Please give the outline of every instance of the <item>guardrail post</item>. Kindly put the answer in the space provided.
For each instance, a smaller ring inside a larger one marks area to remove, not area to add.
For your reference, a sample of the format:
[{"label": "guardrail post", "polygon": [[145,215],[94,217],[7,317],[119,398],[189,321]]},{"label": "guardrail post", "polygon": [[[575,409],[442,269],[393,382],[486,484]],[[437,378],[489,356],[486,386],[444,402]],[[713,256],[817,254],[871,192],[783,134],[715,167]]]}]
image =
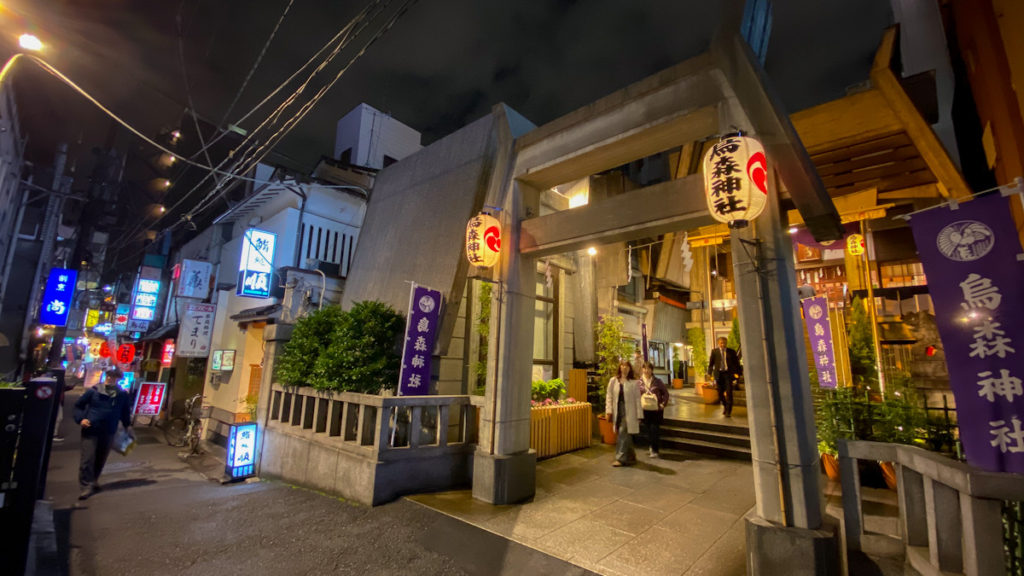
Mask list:
[{"label": "guardrail post", "polygon": [[961,493],[960,498],[960,511],[963,522],[963,563],[964,573],[968,576],[1002,576],[1006,574],[1003,544],[1001,502],[996,500],[975,498]]},{"label": "guardrail post", "polygon": [[902,464],[897,464],[897,472],[899,476],[898,489],[898,497],[901,520],[901,528],[907,545],[924,547],[928,545],[928,529],[926,504],[924,490],[924,480],[921,474]]},{"label": "guardrail post", "polygon": [[849,457],[849,448],[845,440],[840,440],[838,444],[840,473],[846,542],[848,550],[861,550],[861,537],[863,533],[862,501],[860,491],[859,471],[856,458]]},{"label": "guardrail post", "polygon": [[443,447],[447,446],[448,440],[448,434],[450,407],[453,405],[447,404],[438,406],[438,421],[437,442],[438,446]]},{"label": "guardrail post", "polygon": [[963,566],[963,550],[959,495],[955,489],[927,477],[924,483],[924,490],[926,506],[929,543],[929,557],[931,564],[943,571],[960,572]]},{"label": "guardrail post", "polygon": [[414,449],[420,446],[420,437],[423,406],[411,406],[411,419],[409,427],[409,447]]}]

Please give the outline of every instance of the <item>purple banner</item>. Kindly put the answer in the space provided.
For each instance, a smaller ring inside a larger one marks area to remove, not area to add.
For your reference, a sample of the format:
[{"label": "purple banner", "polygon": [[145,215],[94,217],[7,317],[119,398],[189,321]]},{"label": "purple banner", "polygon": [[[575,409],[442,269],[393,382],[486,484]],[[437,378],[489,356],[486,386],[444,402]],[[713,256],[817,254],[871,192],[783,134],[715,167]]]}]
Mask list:
[{"label": "purple banner", "polygon": [[825,296],[819,296],[801,300],[810,343],[812,355],[817,373],[819,386],[823,388],[837,388],[837,375],[835,367],[835,359],[832,338],[828,302]]},{"label": "purple banner", "polygon": [[1024,375],[1024,351],[1017,355],[1015,342],[1024,341],[1024,305],[1020,297],[1024,279],[1024,263],[1018,260],[1021,248],[1007,198],[995,194],[960,204],[957,210],[941,207],[912,216],[911,223],[915,241],[927,278],[957,408],[960,436],[968,463],[990,471],[1024,473],[1024,392],[1021,379]]},{"label": "purple banner", "polygon": [[852,234],[860,232],[859,223],[848,223],[843,225],[844,231],[843,239],[833,241],[823,244],[817,242],[806,227],[797,228],[791,235],[792,241],[806,246],[816,248],[820,250],[846,250],[846,237]]},{"label": "purple banner", "polygon": [[413,283],[411,291],[402,361],[398,394],[402,396],[430,394],[431,357],[433,350],[439,322],[442,297],[441,292]]}]

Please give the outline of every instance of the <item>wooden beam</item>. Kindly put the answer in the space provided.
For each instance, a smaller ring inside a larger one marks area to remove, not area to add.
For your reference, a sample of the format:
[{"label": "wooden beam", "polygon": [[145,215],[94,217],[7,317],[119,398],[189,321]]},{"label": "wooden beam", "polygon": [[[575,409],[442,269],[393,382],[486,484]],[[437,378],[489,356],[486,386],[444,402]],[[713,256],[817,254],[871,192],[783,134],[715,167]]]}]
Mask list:
[{"label": "wooden beam", "polygon": [[940,198],[941,195],[935,183],[927,184],[900,189],[887,191],[878,193],[879,200],[890,200],[919,198]]},{"label": "wooden beam", "polygon": [[519,249],[522,254],[538,257],[584,249],[592,245],[633,240],[710,224],[714,222],[707,208],[704,192],[703,175],[695,174],[682,179],[673,180],[618,195],[585,206],[521,221]]},{"label": "wooden beam", "polygon": [[890,135],[903,130],[902,125],[887,103],[883,95],[877,90],[868,90],[835,100],[792,114],[791,118],[794,126],[809,153],[813,156],[824,151]]},{"label": "wooden beam", "polygon": [[945,196],[962,197],[970,195],[971,191],[939,140],[930,127],[921,116],[893,73],[891,66],[896,44],[898,28],[892,27],[886,31],[876,56],[870,75],[872,82],[881,93],[917,147],[928,166],[939,182],[938,190]]}]

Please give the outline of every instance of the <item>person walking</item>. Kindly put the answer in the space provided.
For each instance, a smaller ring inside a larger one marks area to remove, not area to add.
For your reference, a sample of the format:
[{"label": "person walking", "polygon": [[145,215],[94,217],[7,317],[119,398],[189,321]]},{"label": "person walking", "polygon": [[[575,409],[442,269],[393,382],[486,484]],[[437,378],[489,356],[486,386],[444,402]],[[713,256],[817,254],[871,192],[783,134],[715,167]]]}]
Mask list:
[{"label": "person walking", "polygon": [[727,417],[731,416],[733,405],[733,389],[735,381],[742,370],[737,352],[733,349],[727,347],[727,340],[724,336],[717,340],[718,345],[711,353],[709,361],[710,370],[708,376],[714,378],[721,402],[723,406],[723,414]]},{"label": "person walking", "polygon": [[119,370],[108,373],[104,383],[87,389],[74,405],[74,419],[81,427],[81,445],[79,479],[81,490],[79,499],[86,499],[99,489],[98,480],[108,457],[119,422],[123,425],[127,434],[134,437],[134,433],[131,426],[131,402],[130,394],[121,390],[117,384]]},{"label": "person walking", "polygon": [[[641,401],[643,412],[643,426],[646,431],[650,446],[649,453],[649,458],[660,458],[660,428],[663,418],[663,411],[669,400],[669,395],[667,387],[664,382],[653,374],[654,367],[650,361],[644,361],[642,365],[641,388],[643,395]],[[648,409],[645,398],[649,393],[656,398],[656,409]]]},{"label": "person walking", "polygon": [[639,417],[641,413],[639,383],[635,378],[632,367],[628,361],[622,360],[619,364],[617,374],[609,382],[606,393],[606,414],[609,421],[614,423],[617,434],[615,458],[613,466],[631,465],[637,462],[632,435],[639,433]]}]

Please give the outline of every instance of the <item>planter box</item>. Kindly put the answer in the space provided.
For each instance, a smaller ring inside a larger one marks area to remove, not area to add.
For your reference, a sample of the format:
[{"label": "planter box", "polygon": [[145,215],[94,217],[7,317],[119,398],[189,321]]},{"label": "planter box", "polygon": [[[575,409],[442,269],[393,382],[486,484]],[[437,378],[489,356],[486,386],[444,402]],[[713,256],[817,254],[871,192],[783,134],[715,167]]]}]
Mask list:
[{"label": "planter box", "polygon": [[531,430],[530,441],[531,448],[536,451],[538,458],[549,457],[590,446],[591,438],[592,412],[591,403],[576,403],[576,404],[535,407],[531,408],[530,419]]},{"label": "planter box", "polygon": [[705,404],[714,404],[718,403],[719,399],[717,388],[714,383],[697,383],[696,385],[698,392],[701,396]]}]

